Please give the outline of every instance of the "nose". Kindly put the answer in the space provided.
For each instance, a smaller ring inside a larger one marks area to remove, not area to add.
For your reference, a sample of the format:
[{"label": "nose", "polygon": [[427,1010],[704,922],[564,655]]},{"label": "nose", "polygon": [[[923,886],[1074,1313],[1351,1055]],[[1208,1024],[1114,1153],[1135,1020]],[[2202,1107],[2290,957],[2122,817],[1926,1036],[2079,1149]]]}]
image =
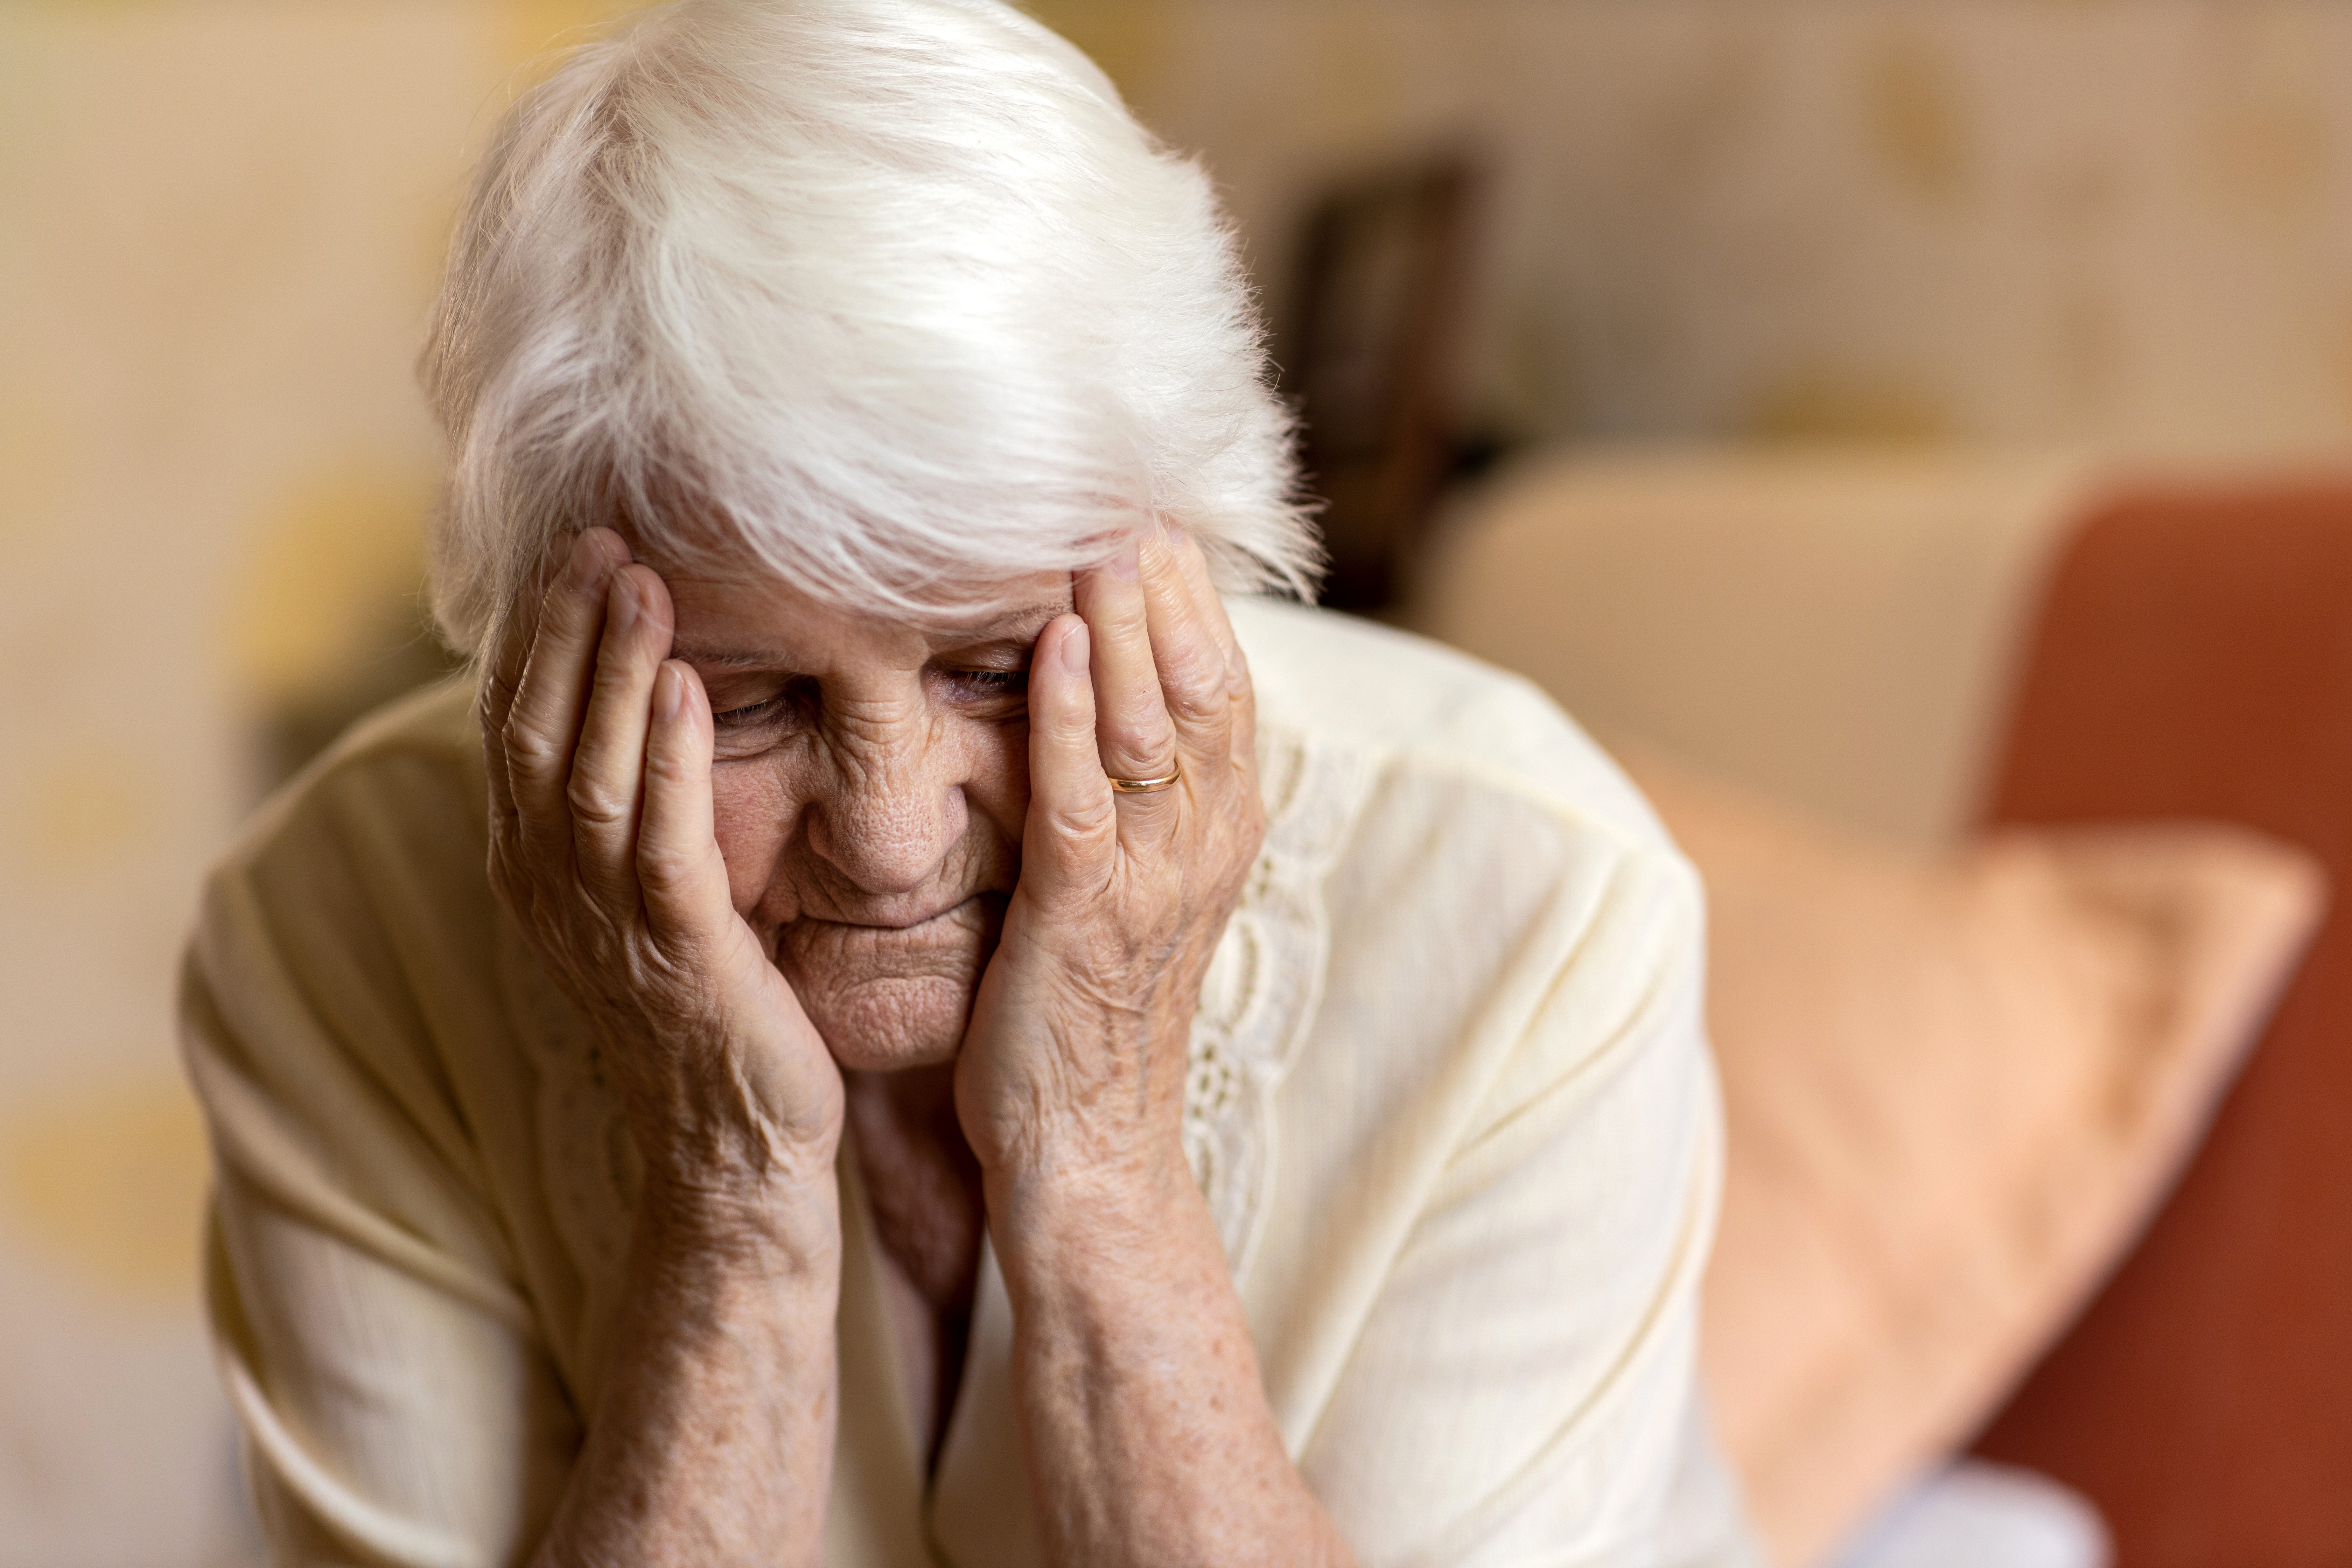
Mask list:
[{"label": "nose", "polygon": [[929,728],[919,721],[897,722],[835,739],[833,763],[806,812],[810,849],[864,894],[883,900],[919,894],[935,880],[950,852],[967,830],[969,812],[954,748],[924,732]]}]

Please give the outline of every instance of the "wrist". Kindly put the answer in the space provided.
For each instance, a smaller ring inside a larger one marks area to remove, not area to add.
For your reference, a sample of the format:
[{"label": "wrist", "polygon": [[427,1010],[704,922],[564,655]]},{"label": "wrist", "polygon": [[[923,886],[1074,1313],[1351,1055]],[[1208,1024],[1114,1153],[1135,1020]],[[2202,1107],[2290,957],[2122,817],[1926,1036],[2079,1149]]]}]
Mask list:
[{"label": "wrist", "polygon": [[721,1178],[649,1163],[638,1206],[635,1243],[647,1267],[716,1277],[743,1277],[773,1283],[805,1278],[828,1281],[837,1276],[841,1247],[837,1177],[830,1162],[813,1171],[772,1172],[762,1179],[749,1182],[732,1172]]},{"label": "wrist", "polygon": [[1115,1208],[1162,1202],[1171,1193],[1193,1190],[1195,1183],[1182,1144],[1178,1119],[1171,1115],[1164,1127],[1127,1125],[1107,1130],[1095,1119],[1067,1116],[1024,1129],[1024,1134],[985,1152],[974,1145],[992,1208],[1000,1194],[1008,1204],[1104,1204]]},{"label": "wrist", "polygon": [[1073,1285],[1105,1268],[1120,1277],[1149,1268],[1148,1259],[1157,1251],[1211,1226],[1204,1202],[1176,1140],[1104,1157],[1096,1151],[1050,1147],[1019,1164],[983,1171],[983,1192],[991,1231],[1009,1282],[1034,1274]]},{"label": "wrist", "polygon": [[838,1106],[806,1136],[796,1136],[764,1116],[724,1079],[717,1084],[693,1079],[659,1085],[660,1091],[627,1097],[628,1121],[645,1169],[640,1207],[646,1221],[678,1246],[761,1256],[782,1250],[837,1249],[839,1226],[836,1163],[842,1131]]}]

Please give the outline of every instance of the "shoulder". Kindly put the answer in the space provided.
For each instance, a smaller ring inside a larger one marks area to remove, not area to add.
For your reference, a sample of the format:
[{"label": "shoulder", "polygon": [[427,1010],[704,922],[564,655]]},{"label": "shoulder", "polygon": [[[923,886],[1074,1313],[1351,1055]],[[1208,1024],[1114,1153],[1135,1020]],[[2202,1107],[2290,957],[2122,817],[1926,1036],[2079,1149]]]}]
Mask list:
[{"label": "shoulder", "polygon": [[259,928],[279,958],[338,964],[352,980],[397,962],[421,940],[464,931],[477,946],[493,903],[487,884],[486,798],[470,684],[457,680],[403,697],[362,720],[255,810],[209,879],[196,944],[199,963],[225,963],[231,954],[220,939],[239,926]]},{"label": "shoulder", "polygon": [[294,853],[317,850],[321,837],[346,839],[356,834],[397,839],[411,848],[442,847],[463,853],[482,846],[484,806],[473,686],[463,679],[439,683],[403,697],[364,718],[269,797],[246,823],[219,865],[225,874],[250,873]]},{"label": "shoulder", "polygon": [[341,1037],[364,1038],[417,1033],[435,999],[484,973],[497,917],[487,878],[486,797],[469,683],[451,681],[402,698],[364,719],[267,800],[247,821],[207,881],[192,957],[195,970],[233,1011],[291,988],[310,1020]]},{"label": "shoulder", "polygon": [[1574,721],[1531,683],[1417,637],[1324,612],[1253,601],[1234,613],[1260,697],[1261,752],[1269,770],[1269,845],[1311,804],[1284,802],[1286,752],[1311,759],[1298,773],[1346,805],[1323,811],[1328,854],[1301,900],[1325,941],[1323,1022],[1336,1024],[1359,1072],[1381,1058],[1397,1071],[1461,1072],[1492,1109],[1520,1100],[1603,1056],[1659,1047],[1694,1071],[1696,1027],[1657,1026],[1665,1013],[1689,1016],[1703,989],[1706,899],[1698,877],[1635,786]]},{"label": "shoulder", "polygon": [[1669,836],[1635,785],[1579,725],[1532,682],[1428,639],[1353,617],[1283,602],[1250,598],[1231,603],[1232,619],[1251,662],[1262,727],[1354,753],[1383,772],[1450,782],[1465,790],[1517,798],[1568,828],[1637,853],[1677,858]]},{"label": "shoulder", "polygon": [[[405,1173],[420,1140],[445,1166],[470,1159],[451,1079],[452,1058],[484,1056],[499,1035],[499,917],[486,878],[485,809],[469,688],[451,684],[405,698],[363,721],[257,810],[206,883],[183,989],[183,1047],[226,1159],[275,1175],[286,1190],[362,1185],[361,1171]],[[393,1213],[417,1195],[404,1175],[374,1195]]]},{"label": "shoulder", "polygon": [[[1282,903],[1284,858],[1254,889],[1246,941],[1271,962],[1230,966],[1278,1002],[1286,973],[1307,973],[1296,1017],[1225,1001],[1213,1016],[1274,1019],[1209,1042],[1264,1068],[1236,1074],[1244,1112],[1253,1081],[1269,1083],[1256,1131],[1243,1113],[1204,1121],[1209,1170],[1257,1201],[1224,1225],[1262,1344],[1268,1385],[1325,1474],[1350,1478],[1325,1500],[1374,1539],[1406,1540],[1452,1516],[1433,1561],[1501,1559],[1509,1531],[1473,1552],[1468,1500],[1488,1497],[1498,1452],[1511,1451],[1526,1538],[1570,1541],[1637,1514],[1655,1480],[1649,1415],[1677,1407],[1689,1363],[1688,1324],[1719,1182],[1720,1129],[1704,1031],[1705,905],[1698,878],[1631,782],[1568,716],[1528,682],[1418,637],[1296,607],[1247,603],[1234,612],[1259,693],[1272,847],[1285,831],[1286,753],[1328,759],[1319,776],[1350,783],[1350,812],[1328,859]],[[1357,1435],[1424,1425],[1432,1409],[1480,1429],[1481,1442],[1402,1461]],[[1468,1319],[1514,1355],[1486,1368],[1431,1352]]]}]

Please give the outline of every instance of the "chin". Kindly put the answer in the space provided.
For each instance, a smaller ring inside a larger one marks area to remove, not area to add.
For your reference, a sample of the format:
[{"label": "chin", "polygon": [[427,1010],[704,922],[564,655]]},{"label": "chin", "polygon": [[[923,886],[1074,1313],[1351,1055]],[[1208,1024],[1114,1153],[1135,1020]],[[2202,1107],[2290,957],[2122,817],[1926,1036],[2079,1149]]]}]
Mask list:
[{"label": "chin", "polygon": [[947,1063],[956,1057],[967,1026],[976,988],[995,944],[1003,900],[986,895],[970,900],[943,914],[902,929],[812,920],[791,924],[777,933],[775,959],[836,1062],[846,1071],[886,1072]]},{"label": "chin", "polygon": [[969,985],[948,978],[873,980],[846,991],[803,994],[803,1005],[838,1065],[846,1071],[889,1072],[950,1062],[958,1052],[969,1017],[973,993]]}]

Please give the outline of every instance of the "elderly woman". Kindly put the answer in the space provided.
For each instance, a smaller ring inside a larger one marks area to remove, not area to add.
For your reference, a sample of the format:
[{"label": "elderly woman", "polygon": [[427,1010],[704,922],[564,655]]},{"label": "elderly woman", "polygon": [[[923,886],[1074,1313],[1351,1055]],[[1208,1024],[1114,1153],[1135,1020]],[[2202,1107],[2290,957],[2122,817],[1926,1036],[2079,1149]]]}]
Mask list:
[{"label": "elderly woman", "polygon": [[267,809],[212,883],[187,976],[184,1032],[218,1155],[208,1283],[222,1362],[275,1554],[296,1563],[1557,1564],[1740,1560],[1745,1537],[1693,1411],[1696,1297],[1718,1184],[1718,1115],[1701,1029],[1702,907],[1695,878],[1621,775],[1530,689],[1434,647],[1246,593],[1302,585],[1312,563],[1249,298],[1204,175],[1152,143],[1083,58],[994,0],[686,0],[580,52],[511,112],[459,226],[425,363],[453,456],[432,565],[436,611],[478,674],[365,723]]}]

